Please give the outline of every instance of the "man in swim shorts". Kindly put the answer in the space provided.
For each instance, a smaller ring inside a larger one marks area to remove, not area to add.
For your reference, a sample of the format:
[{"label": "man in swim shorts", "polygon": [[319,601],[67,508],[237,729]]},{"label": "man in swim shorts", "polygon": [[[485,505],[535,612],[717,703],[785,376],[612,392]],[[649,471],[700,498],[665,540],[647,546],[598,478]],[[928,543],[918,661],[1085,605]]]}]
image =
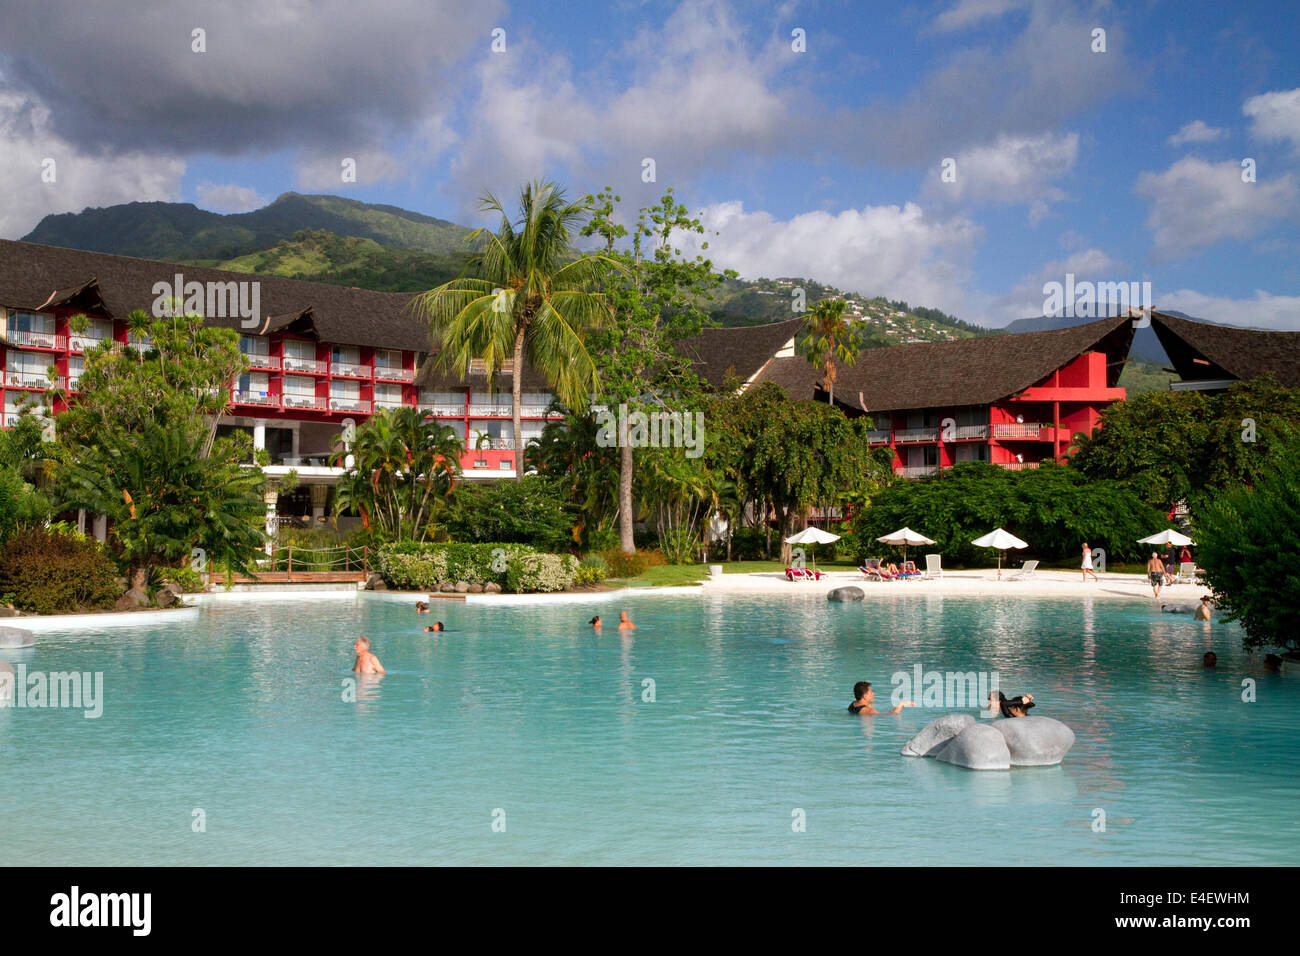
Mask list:
[{"label": "man in swim shorts", "polygon": [[357,656],[352,671],[361,674],[385,674],[386,672],[379,660],[370,650],[371,643],[369,638],[363,635],[354,642],[353,649]]},{"label": "man in swim shorts", "polygon": [[848,706],[848,712],[856,715],[867,716],[884,714],[889,715],[900,713],[904,707],[915,707],[915,702],[910,700],[904,701],[897,705],[893,710],[886,712],[877,711],[872,704],[874,697],[874,692],[869,682],[862,681],[855,683],[853,691],[856,700]]},{"label": "man in swim shorts", "polygon": [[1165,571],[1164,566],[1155,552],[1152,552],[1149,560],[1147,563],[1147,570],[1149,581],[1153,589],[1154,596],[1158,599],[1160,590],[1164,583],[1165,579]]}]

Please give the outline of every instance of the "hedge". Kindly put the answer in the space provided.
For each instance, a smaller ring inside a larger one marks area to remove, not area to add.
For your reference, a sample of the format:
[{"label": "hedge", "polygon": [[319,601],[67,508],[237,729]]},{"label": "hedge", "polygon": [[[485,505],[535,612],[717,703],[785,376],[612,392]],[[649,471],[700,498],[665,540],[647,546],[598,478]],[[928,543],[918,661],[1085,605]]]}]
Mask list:
[{"label": "hedge", "polygon": [[404,542],[385,545],[376,551],[375,568],[390,587],[405,590],[434,590],[446,583],[497,584],[507,591],[547,591],[562,590],[572,586],[578,574],[578,563],[572,556],[544,554],[528,545],[513,543],[427,543]]}]

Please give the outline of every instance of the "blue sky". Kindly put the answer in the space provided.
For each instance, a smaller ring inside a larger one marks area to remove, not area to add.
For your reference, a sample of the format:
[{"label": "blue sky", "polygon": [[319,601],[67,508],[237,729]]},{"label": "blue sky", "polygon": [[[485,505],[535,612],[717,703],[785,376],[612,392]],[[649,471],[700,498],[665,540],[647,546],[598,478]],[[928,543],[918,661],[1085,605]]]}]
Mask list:
[{"label": "blue sky", "polygon": [[[185,201],[222,212],[256,209],[284,191],[335,193],[477,225],[476,198],[485,188],[508,195],[536,175],[554,178],[579,194],[612,184],[633,210],[671,187],[710,226],[713,261],[749,276],[803,275],[866,294],[883,294],[994,326],[1041,312],[1045,281],[1151,281],[1156,305],[1222,321],[1271,328],[1300,328],[1300,9],[1288,3],[944,1],[910,4],[785,2],[454,3],[425,0],[234,0],[221,6],[49,0],[34,9],[2,0],[0,43],[0,235],[19,238],[45,214],[137,200]],[[340,162],[356,158],[358,182],[341,181]],[[57,182],[39,179],[46,158],[57,161]],[[655,182],[642,182],[646,158],[655,160]],[[1243,181],[1242,161],[1253,160],[1255,181]],[[953,160],[954,182],[940,178],[945,159]],[[194,51],[193,30],[203,29],[205,51]]]}]

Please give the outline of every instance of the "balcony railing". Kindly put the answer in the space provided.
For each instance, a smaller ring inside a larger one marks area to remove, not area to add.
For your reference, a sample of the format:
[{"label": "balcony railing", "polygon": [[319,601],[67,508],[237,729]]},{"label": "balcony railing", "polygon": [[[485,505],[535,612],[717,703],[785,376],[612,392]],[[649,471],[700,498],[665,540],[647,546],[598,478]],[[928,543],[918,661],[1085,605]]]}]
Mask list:
[{"label": "balcony railing", "polygon": [[939,435],[939,429],[931,427],[932,428],[919,428],[896,430],[895,435],[895,440],[902,443],[915,442],[931,442],[938,441]]},{"label": "balcony railing", "polygon": [[6,386],[20,388],[34,388],[43,389],[52,385],[46,372],[28,372],[16,370],[6,370],[4,377]]},{"label": "balcony railing", "polygon": [[1013,470],[1036,469],[1040,467],[1040,462],[1012,462],[1008,463],[1000,463],[1000,466],[1008,470]]},{"label": "balcony railing", "polygon": [[332,375],[339,376],[362,378],[370,378],[372,374],[371,366],[363,365],[358,363],[344,362],[330,362],[330,370]]},{"label": "balcony railing", "polygon": [[886,444],[890,442],[891,431],[887,429],[880,429],[878,430],[870,430],[868,433],[869,442],[873,444]]},{"label": "balcony railing", "polygon": [[450,404],[431,402],[420,402],[417,407],[422,410],[440,417],[448,417],[463,418],[465,414],[465,406],[462,404]]},{"label": "balcony railing", "polygon": [[977,425],[957,426],[955,433],[955,440],[974,439],[987,439],[989,436],[989,426],[986,424]]},{"label": "balcony railing", "polygon": [[282,361],[282,366],[285,372],[292,372],[324,375],[329,373],[329,363],[312,359],[307,359],[289,356],[285,356]]},{"label": "balcony railing", "polygon": [[7,330],[6,338],[9,344],[24,347],[34,348],[57,349],[61,350],[67,348],[67,340],[66,336],[46,332],[15,330]]},{"label": "balcony railing", "polygon": [[508,417],[512,415],[512,405],[488,404],[477,404],[471,403],[470,408],[470,413],[471,417]]},{"label": "balcony railing", "polygon": [[411,383],[414,379],[414,370],[410,369],[390,367],[376,365],[374,368],[374,375],[376,379],[388,381],[397,381]]},{"label": "balcony railing", "polygon": [[1001,423],[991,425],[993,439],[1035,439],[1039,438],[1041,428],[1048,427],[1038,423]]},{"label": "balcony railing", "polygon": [[330,397],[329,402],[330,410],[334,412],[347,412],[371,414],[373,410],[373,403],[370,399],[352,398],[342,398]]},{"label": "balcony railing", "polygon": [[922,466],[904,466],[900,472],[903,476],[911,478],[937,474],[939,471],[939,466],[935,465],[924,465]]},{"label": "balcony railing", "polygon": [[236,404],[278,407],[280,403],[279,396],[265,392],[248,390],[237,390],[232,390],[232,400]]},{"label": "balcony railing", "polygon": [[328,408],[328,400],[319,396],[297,393],[285,393],[283,397],[283,407],[288,408],[319,410],[323,411]]},{"label": "balcony railing", "polygon": [[279,370],[281,366],[279,357],[255,353],[241,353],[250,368]]},{"label": "balcony railing", "polygon": [[83,352],[95,349],[104,341],[111,341],[111,336],[97,336],[87,333],[74,333],[68,336],[68,349],[73,352]]},{"label": "balcony railing", "polygon": [[384,399],[378,398],[374,400],[374,406],[377,408],[403,408],[405,403],[400,400]]}]

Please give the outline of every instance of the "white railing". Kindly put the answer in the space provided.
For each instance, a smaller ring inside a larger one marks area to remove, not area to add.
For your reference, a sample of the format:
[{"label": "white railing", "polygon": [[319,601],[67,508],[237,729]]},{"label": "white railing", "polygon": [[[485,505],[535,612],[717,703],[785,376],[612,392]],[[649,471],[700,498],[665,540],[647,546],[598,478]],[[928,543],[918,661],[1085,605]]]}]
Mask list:
[{"label": "white railing", "polygon": [[404,407],[405,403],[400,400],[379,399],[375,399],[374,404],[376,408],[399,408]]},{"label": "white railing", "polygon": [[265,392],[246,390],[232,390],[232,400],[237,404],[269,406],[279,406],[279,396]]},{"label": "white railing", "polygon": [[470,408],[470,413],[471,417],[508,417],[512,415],[512,405],[488,404],[479,404],[471,403]]},{"label": "white railing", "polygon": [[337,412],[351,412],[371,414],[373,410],[373,403],[369,400],[357,398],[341,398],[331,397],[329,401],[330,410]]},{"label": "white railing", "polygon": [[330,368],[331,374],[338,376],[369,378],[372,374],[371,367],[357,363],[345,362],[330,362]]},{"label": "white railing", "polygon": [[389,367],[376,365],[374,368],[375,378],[390,381],[412,382],[414,378],[414,370],[412,369]]},{"label": "white railing", "polygon": [[896,442],[922,442],[937,441],[939,436],[939,430],[936,428],[914,428],[898,430],[894,433]]},{"label": "white railing", "polygon": [[87,333],[72,333],[68,338],[68,347],[71,352],[83,352],[97,348],[103,341],[111,341],[111,335],[98,336]]},{"label": "white railing", "polygon": [[1000,466],[1008,470],[1013,470],[1036,469],[1040,467],[1040,462],[1012,462],[1008,463],[1000,463]]},{"label": "white railing", "polygon": [[267,369],[271,369],[275,370],[280,368],[280,361],[279,357],[255,353],[241,353],[248,365],[252,368]]},{"label": "white railing", "polygon": [[54,349],[66,349],[66,337],[52,333],[34,331],[12,330],[7,331],[6,338],[10,344],[28,347]]},{"label": "white railing", "polygon": [[904,466],[899,473],[906,477],[918,477],[937,474],[939,470],[939,466],[935,465],[925,465],[923,466]]},{"label": "white railing", "polygon": [[28,388],[46,388],[50,383],[48,375],[44,372],[27,372],[15,370],[5,370],[5,384],[11,387]]},{"label": "white railing", "polygon": [[875,444],[886,444],[890,441],[891,431],[887,429],[883,430],[870,430],[868,433],[869,442]]},{"label": "white railing", "polygon": [[436,416],[443,417],[463,418],[465,414],[465,408],[463,404],[454,404],[450,405],[431,402],[420,402],[417,407],[423,410],[430,412]]},{"label": "white railing", "polygon": [[283,397],[283,407],[288,408],[296,408],[324,410],[329,406],[327,400],[317,396],[298,393],[285,393]]},{"label": "white railing", "polygon": [[992,425],[992,437],[996,439],[1009,438],[1019,438],[1038,439],[1041,428],[1046,427],[1039,423],[1000,423]]},{"label": "white railing", "polygon": [[328,374],[328,362],[289,356],[285,356],[282,361],[283,369],[288,372],[302,372],[312,374]]},{"label": "white railing", "polygon": [[969,439],[986,439],[989,435],[989,426],[986,424],[977,425],[957,426],[955,433],[956,440]]}]

